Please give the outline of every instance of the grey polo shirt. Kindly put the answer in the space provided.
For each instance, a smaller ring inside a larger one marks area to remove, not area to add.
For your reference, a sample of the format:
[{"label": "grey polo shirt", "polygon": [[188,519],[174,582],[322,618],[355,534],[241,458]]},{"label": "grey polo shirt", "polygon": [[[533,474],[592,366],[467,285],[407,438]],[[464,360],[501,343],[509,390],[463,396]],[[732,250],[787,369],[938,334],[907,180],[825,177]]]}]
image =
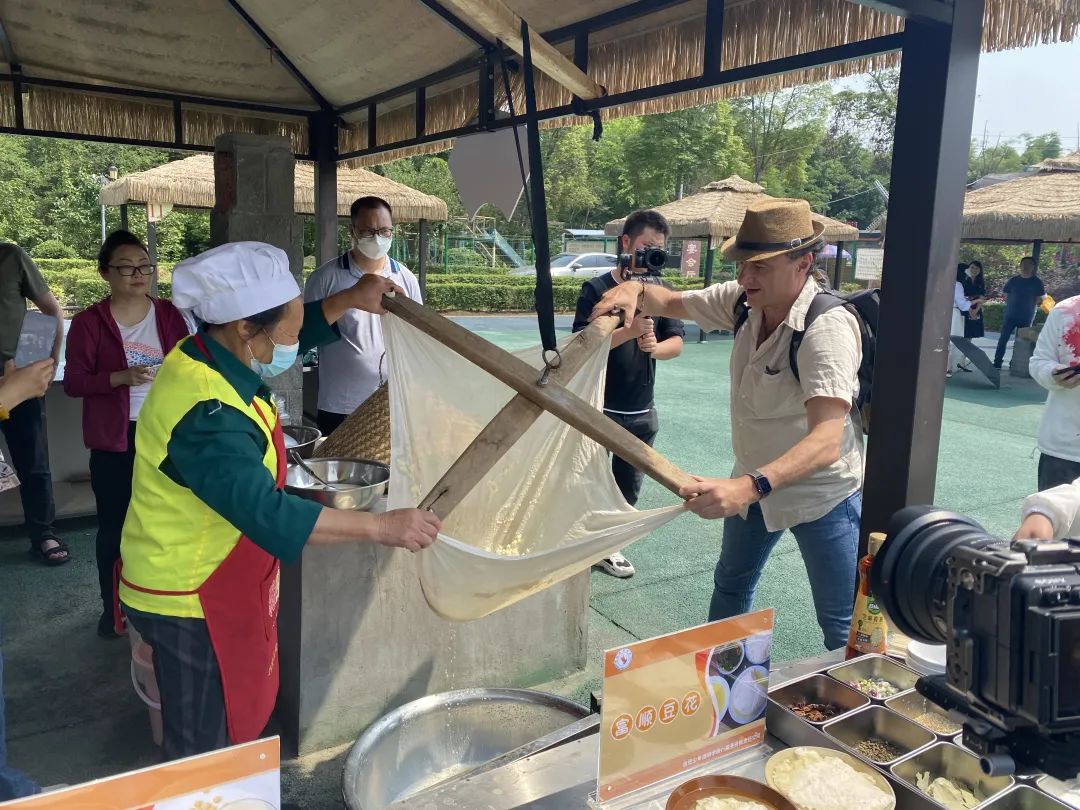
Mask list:
[{"label": "grey polo shirt", "polygon": [[[380,375],[380,362],[385,351],[380,316],[351,308],[337,323],[342,340],[319,349],[319,410],[340,414],[350,414],[376,390],[388,372],[384,360]],[[320,267],[307,279],[304,291],[304,302],[317,301],[355,285],[364,273],[346,253]],[[382,273],[404,290],[410,299],[422,303],[420,287],[416,276],[403,264],[387,258]]]}]

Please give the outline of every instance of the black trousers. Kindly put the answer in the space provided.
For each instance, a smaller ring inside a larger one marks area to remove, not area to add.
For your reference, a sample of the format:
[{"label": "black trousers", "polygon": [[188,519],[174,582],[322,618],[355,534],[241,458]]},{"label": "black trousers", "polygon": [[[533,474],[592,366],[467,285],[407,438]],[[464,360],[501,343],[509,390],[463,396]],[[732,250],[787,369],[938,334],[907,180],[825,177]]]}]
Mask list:
[{"label": "black trousers", "polygon": [[112,612],[113,568],[120,555],[122,529],[131,497],[135,444],[136,422],[132,421],[128,426],[128,449],[123,452],[91,450],[89,463],[91,484],[95,497],[98,521],[98,530],[96,540],[96,556],[100,593],[105,612]]},{"label": "black trousers", "polygon": [[343,423],[348,415],[318,410],[316,417],[316,424],[323,437],[327,437]]},{"label": "black trousers", "polygon": [[1080,463],[1041,453],[1038,468],[1038,488],[1040,492],[1063,484],[1070,483],[1080,477]]},{"label": "black trousers", "polygon": [[136,611],[124,606],[128,620],[153,650],[154,671],[160,694],[163,725],[163,760],[168,761],[220,749],[228,746],[227,724],[221,675],[205,620],[173,617]]},{"label": "black trousers", "polygon": [[[651,447],[658,432],[658,413],[654,408],[644,414],[624,415],[605,411],[606,415]],[[612,471],[617,484],[625,500],[631,505],[636,505],[643,484],[644,474],[616,455],[612,457]]]},{"label": "black trousers", "polygon": [[44,399],[30,399],[11,410],[7,421],[0,422],[0,427],[6,439],[11,456],[10,461],[21,482],[19,490],[24,516],[26,530],[32,543],[36,544],[46,537],[54,537],[55,508],[49,459],[45,420]]}]

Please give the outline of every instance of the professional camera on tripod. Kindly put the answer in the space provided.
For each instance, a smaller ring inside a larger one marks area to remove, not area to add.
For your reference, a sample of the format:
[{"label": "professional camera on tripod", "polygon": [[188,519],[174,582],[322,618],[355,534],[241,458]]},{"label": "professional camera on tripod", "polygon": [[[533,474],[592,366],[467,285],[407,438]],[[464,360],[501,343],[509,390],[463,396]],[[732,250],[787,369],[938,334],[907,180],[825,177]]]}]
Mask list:
[{"label": "professional camera on tripod", "polygon": [[1080,541],[1010,543],[988,535],[982,527],[966,517],[934,507],[918,506],[902,509],[891,518],[885,543],[876,557],[871,576],[872,588],[893,627],[914,639],[947,645],[946,675],[919,679],[918,691],[940,705],[965,714],[964,745],[979,754],[981,768],[989,775],[1012,774],[1018,762],[1062,779],[1073,779],[1080,770]]},{"label": "professional camera on tripod", "polygon": [[619,266],[623,280],[627,280],[634,275],[634,269],[643,270],[646,275],[660,276],[669,256],[665,249],[656,247],[645,247],[637,249],[634,253],[619,254]]}]

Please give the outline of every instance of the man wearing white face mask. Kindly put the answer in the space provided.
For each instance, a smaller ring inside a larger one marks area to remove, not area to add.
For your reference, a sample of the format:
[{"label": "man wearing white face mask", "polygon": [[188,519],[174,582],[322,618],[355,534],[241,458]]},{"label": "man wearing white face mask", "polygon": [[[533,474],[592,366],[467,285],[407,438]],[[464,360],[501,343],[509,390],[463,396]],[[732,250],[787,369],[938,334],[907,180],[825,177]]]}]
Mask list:
[{"label": "man wearing white face mask", "polygon": [[[319,388],[317,425],[324,435],[329,435],[363,402],[373,394],[385,377],[384,343],[379,317],[353,308],[338,321],[341,341],[319,349]],[[388,256],[393,237],[392,207],[382,198],[368,196],[359,198],[351,206],[351,250],[318,268],[306,281],[304,293],[305,302],[317,301],[354,286],[363,275],[373,273],[388,277],[413,300],[423,303],[418,279],[407,267]]]}]

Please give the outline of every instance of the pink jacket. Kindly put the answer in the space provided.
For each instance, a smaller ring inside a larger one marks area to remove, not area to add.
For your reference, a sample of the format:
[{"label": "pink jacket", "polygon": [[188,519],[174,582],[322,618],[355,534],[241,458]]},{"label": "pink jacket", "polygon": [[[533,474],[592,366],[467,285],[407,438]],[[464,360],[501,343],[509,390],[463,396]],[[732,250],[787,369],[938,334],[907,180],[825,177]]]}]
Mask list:
[{"label": "pink jacket", "polygon": [[[111,387],[110,374],[128,367],[121,337],[107,298],[75,316],[69,329],[66,345],[66,363],[63,386],[69,396],[83,398],[83,422],[84,444],[91,449],[118,452],[127,450],[130,399],[128,386]],[[151,298],[155,311],[157,329],[163,352],[167,354],[182,339],[189,334],[181,313],[168,301]]]}]

